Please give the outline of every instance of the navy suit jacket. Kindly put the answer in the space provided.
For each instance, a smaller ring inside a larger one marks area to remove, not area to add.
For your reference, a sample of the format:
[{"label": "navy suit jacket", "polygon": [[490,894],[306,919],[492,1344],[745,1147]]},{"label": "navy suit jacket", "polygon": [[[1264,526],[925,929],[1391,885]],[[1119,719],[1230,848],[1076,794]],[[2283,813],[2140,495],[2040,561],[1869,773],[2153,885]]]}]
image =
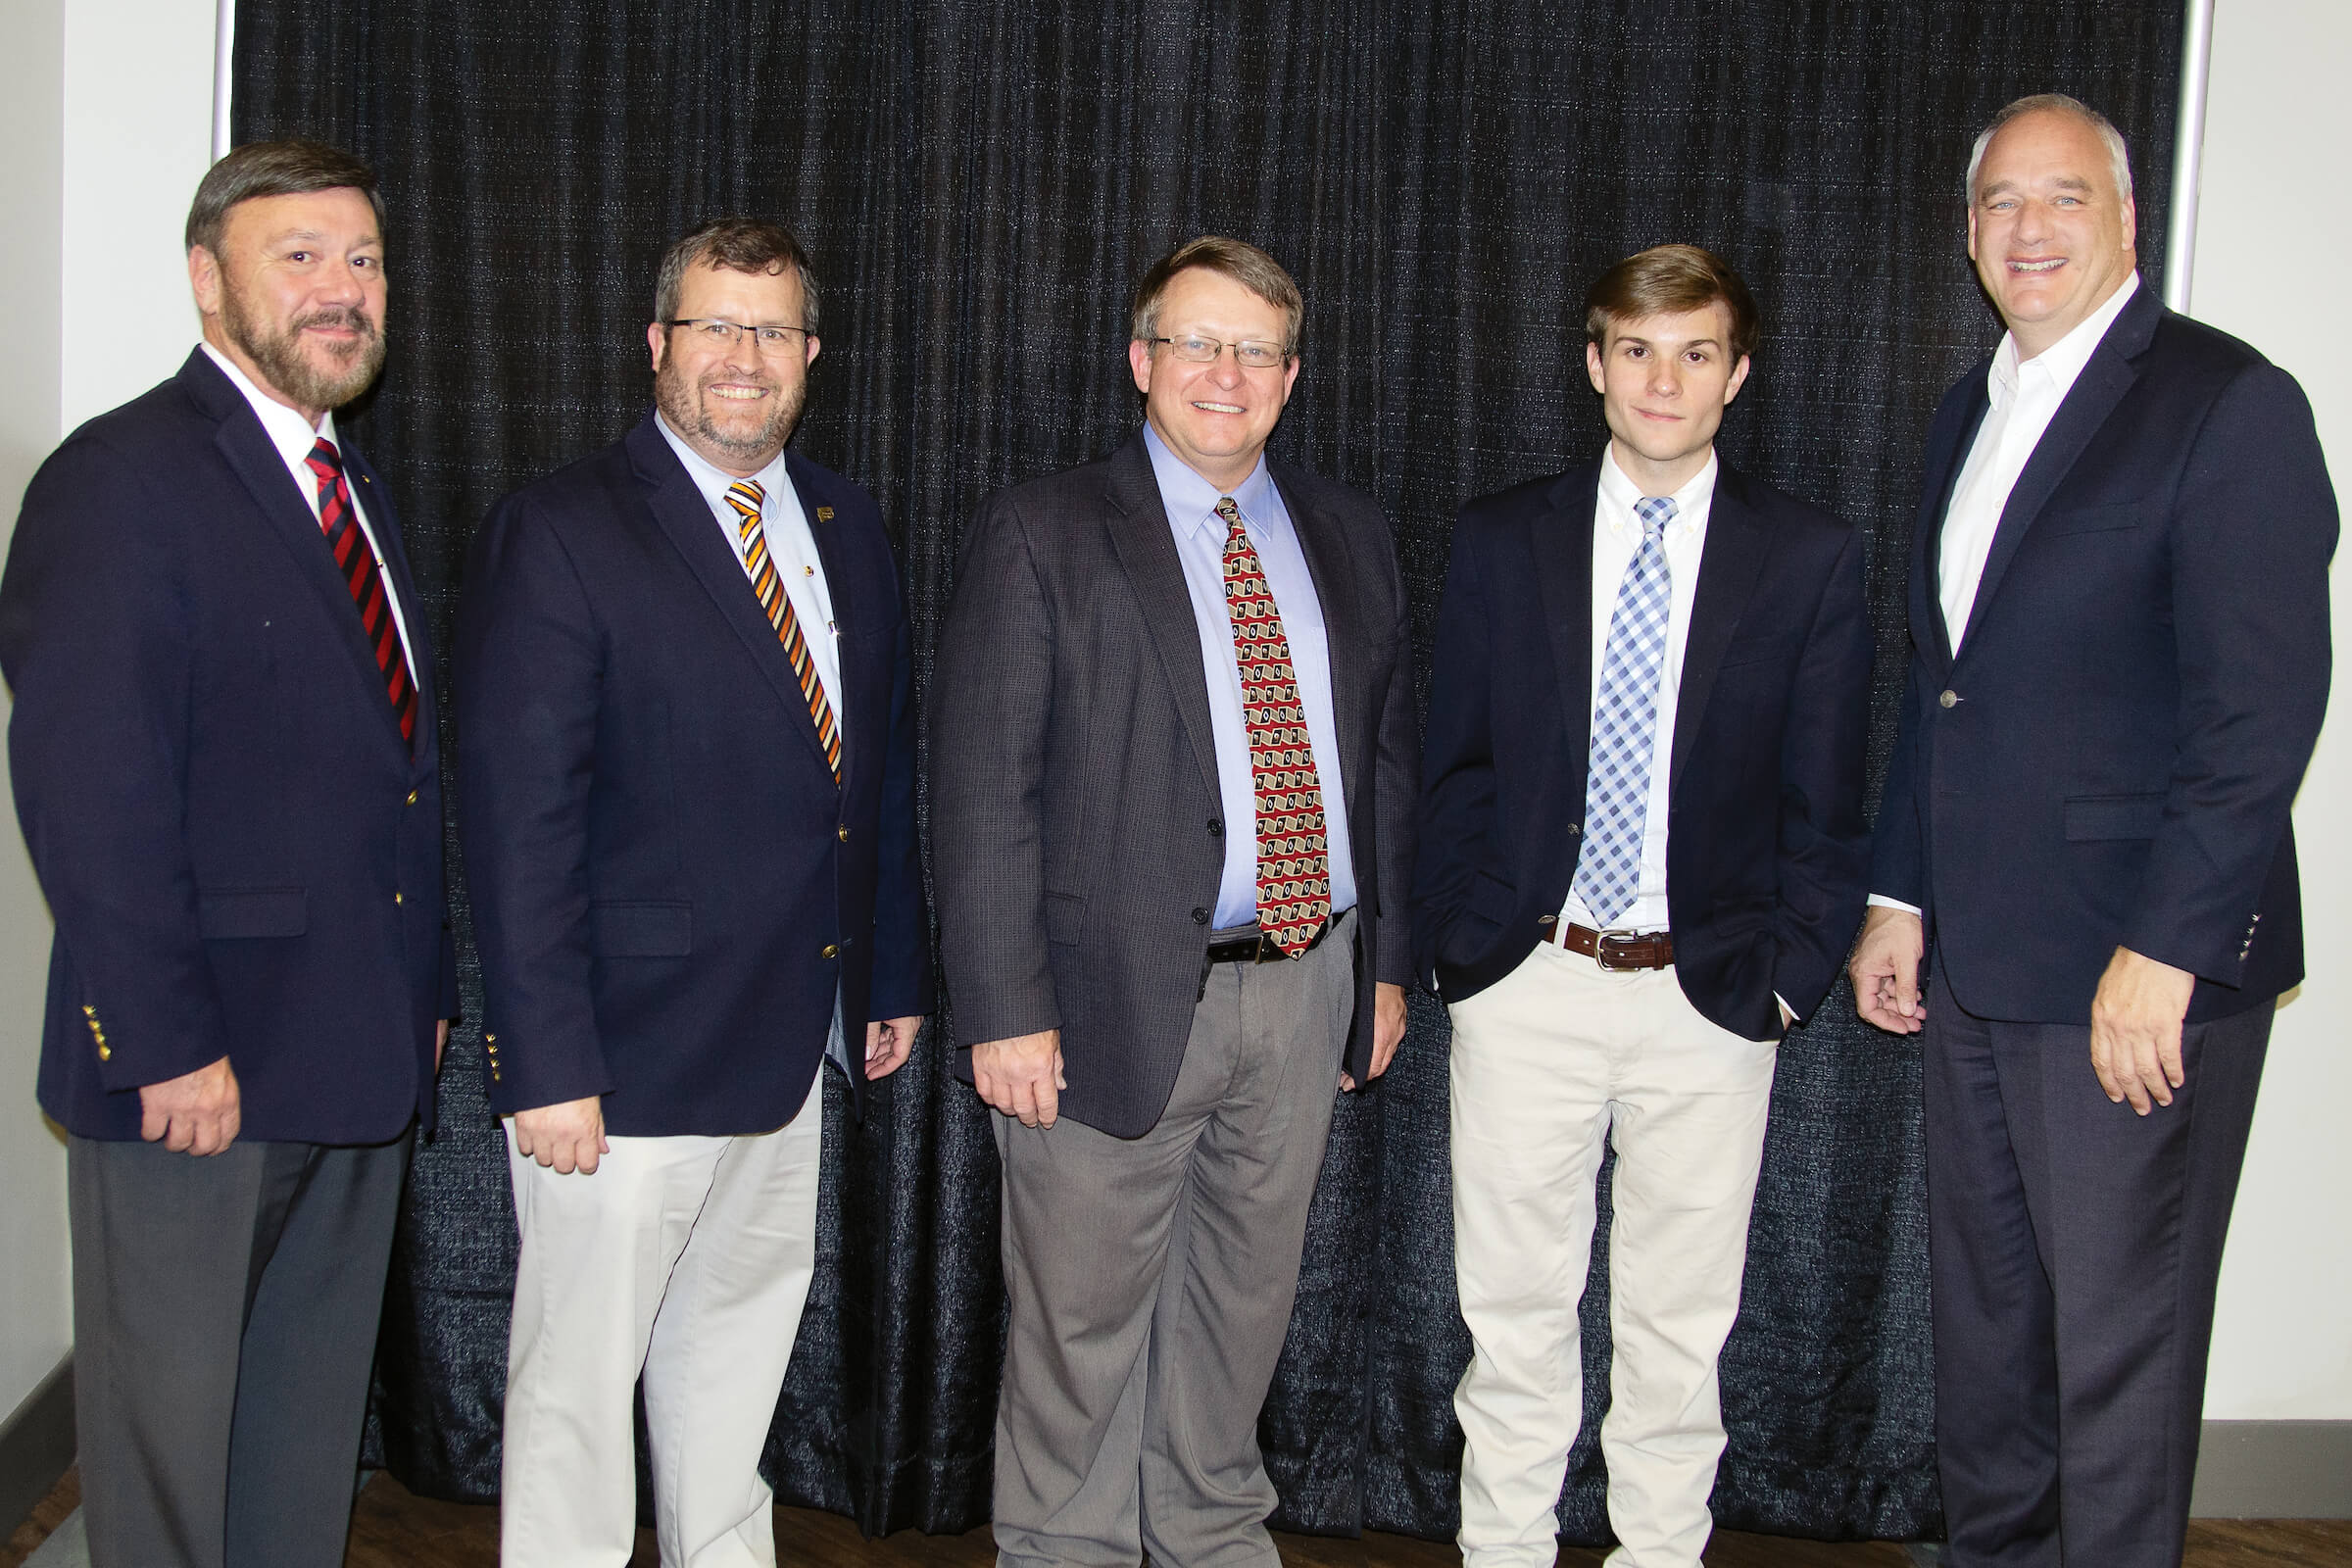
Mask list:
[{"label": "navy suit jacket", "polygon": [[910,641],[894,560],[875,504],[859,486],[792,456],[787,468],[815,539],[840,632],[840,689],[829,694],[845,735],[838,788],[785,652],[711,510],[649,414],[622,441],[506,497],[493,511],[469,558],[456,651],[462,838],[483,972],[493,1108],[501,1113],[602,1095],[607,1130],[625,1135],[729,1135],[770,1131],[791,1118],[807,1096],[822,1056],[838,989],[860,1085],[866,1020],[928,1013],[932,990],[915,832]]},{"label": "navy suit jacket", "polygon": [[1877,832],[1874,891],[1924,907],[1945,983],[1968,1012],[1998,1019],[2086,1024],[2098,980],[2118,945],[2196,974],[2191,1022],[2266,1004],[2303,975],[2299,896],[2289,809],[2325,711],[2331,662],[2327,574],[2338,518],[2310,410],[2295,382],[2243,343],[2164,309],[2144,285],[2119,315],[2035,448],[2003,512],[1956,660],[1940,609],[1936,571],[1948,497],[1988,406],[1984,364],[1949,391],[1932,423],[1910,574],[1911,667]]},{"label": "navy suit jacket", "polygon": [[228,1056],[240,1086],[243,1139],[346,1145],[387,1142],[432,1110],[435,1019],[456,1013],[456,978],[444,914],[441,812],[431,650],[390,498],[356,450],[342,446],[349,481],[368,516],[420,675],[415,748],[405,741],[354,604],[308,504],[243,395],[199,349],[172,380],[79,428],[45,462],[27,489],[0,591],[0,659],[17,699],[8,741],[19,816],[55,924],[38,1092],[44,1109],[75,1136],[135,1140],[141,1119],[138,1090]]},{"label": "navy suit jacket", "polygon": [[[1718,468],[1688,634],[1671,753],[1668,910],[1680,987],[1702,1016],[1748,1040],[1783,1034],[1775,993],[1808,1015],[1834,984],[1862,914],[1868,852],[1861,808],[1872,646],[1864,606],[1861,535],[1845,523],[1723,466]],[[1567,898],[1581,849],[1590,754],[1592,534],[1600,460],[1466,504],[1457,524],[1437,631],[1412,905],[1415,965],[1424,983],[1449,1002],[1472,996],[1511,972],[1546,934]]]}]

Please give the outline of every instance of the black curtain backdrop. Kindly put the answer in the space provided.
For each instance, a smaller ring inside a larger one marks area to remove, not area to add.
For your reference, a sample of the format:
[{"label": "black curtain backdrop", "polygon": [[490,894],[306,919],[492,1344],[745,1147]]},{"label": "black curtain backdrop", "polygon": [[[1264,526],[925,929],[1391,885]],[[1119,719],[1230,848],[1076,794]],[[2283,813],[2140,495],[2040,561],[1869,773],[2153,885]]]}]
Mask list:
[{"label": "black curtain backdrop", "polygon": [[[1088,7],[984,0],[243,0],[236,23],[235,137],[313,134],[352,147],[381,172],[392,216],[392,362],[352,423],[395,493],[443,649],[468,536],[499,494],[618,436],[649,400],[644,327],[658,254],[686,225],[730,210],[782,217],[811,244],[823,281],[822,345],[800,449],[873,489],[901,546],[923,676],[966,520],[989,489],[1102,454],[1139,422],[1123,350],[1131,280],[1173,242],[1209,230],[1262,242],[1297,274],[1307,300],[1303,369],[1277,449],[1375,494],[1391,518],[1425,662],[1454,511],[1465,498],[1595,454],[1605,435],[1582,368],[1581,293],[1616,258],[1668,239],[1704,243],[1743,270],[1766,315],[1754,372],[1721,438],[1727,460],[1869,527],[1880,657],[1873,773],[1888,746],[1902,630],[1901,574],[1925,423],[1940,391],[1998,336],[1963,255],[1960,174],[1973,129],[2014,95],[2059,88],[2104,109],[2132,141],[2143,272],[2160,283],[2181,0],[1109,0]],[[1859,1025],[1841,993],[1783,1049],[1740,1318],[1722,1364],[1729,1442],[1714,1505],[1727,1526],[1830,1538],[1936,1534],[1916,1051]],[[783,1500],[850,1513],[865,1530],[964,1530],[986,1517],[1002,1328],[995,1155],[979,1102],[950,1077],[951,1009],[857,1125],[830,1085],[818,1268],[768,1456]],[[1452,1534],[1459,1440],[1448,1399],[1469,1351],[1452,1286],[1443,1009],[1416,997],[1408,1044],[1385,1082],[1342,1103],[1312,1219],[1291,1338],[1259,1429],[1287,1529]],[[484,1103],[478,1025],[452,1041],[438,1138],[417,1150],[385,1319],[369,1451],[422,1494],[493,1497],[514,1234],[501,1141]],[[1588,1419],[1560,1512],[1571,1541],[1608,1539],[1594,1430],[1607,1399],[1606,1257],[1597,1252],[1585,1305]]]}]

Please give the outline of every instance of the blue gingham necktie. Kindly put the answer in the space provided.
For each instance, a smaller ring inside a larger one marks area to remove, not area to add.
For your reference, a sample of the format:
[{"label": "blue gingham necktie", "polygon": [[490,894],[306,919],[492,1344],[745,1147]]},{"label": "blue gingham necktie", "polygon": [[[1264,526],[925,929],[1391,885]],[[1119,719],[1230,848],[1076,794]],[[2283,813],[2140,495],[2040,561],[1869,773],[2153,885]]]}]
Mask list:
[{"label": "blue gingham necktie", "polygon": [[1656,727],[1658,688],[1664,667],[1671,597],[1671,574],[1663,544],[1663,528],[1676,514],[1676,502],[1670,498],[1643,498],[1634,508],[1643,527],[1642,545],[1621,579],[1612,614],[1592,718],[1584,837],[1573,887],[1587,907],[1605,927],[1632,906],[1637,895]]}]

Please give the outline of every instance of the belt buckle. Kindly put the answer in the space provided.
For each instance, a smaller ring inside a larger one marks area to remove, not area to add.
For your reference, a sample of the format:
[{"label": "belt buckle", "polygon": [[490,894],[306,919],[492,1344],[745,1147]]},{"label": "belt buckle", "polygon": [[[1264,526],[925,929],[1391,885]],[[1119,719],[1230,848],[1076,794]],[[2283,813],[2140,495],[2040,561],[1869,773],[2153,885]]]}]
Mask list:
[{"label": "belt buckle", "polygon": [[1640,972],[1644,966],[1630,962],[1620,964],[1611,962],[1609,955],[1612,942],[1627,945],[1641,939],[1639,933],[1615,931],[1600,931],[1595,933],[1592,956],[1597,967],[1607,973],[1621,973]]}]

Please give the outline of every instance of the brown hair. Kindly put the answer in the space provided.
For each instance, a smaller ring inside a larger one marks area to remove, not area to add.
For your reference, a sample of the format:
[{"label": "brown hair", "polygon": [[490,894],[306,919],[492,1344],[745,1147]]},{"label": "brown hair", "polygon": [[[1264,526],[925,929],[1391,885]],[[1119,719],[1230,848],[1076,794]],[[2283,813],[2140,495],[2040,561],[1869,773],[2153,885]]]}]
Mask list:
[{"label": "brown hair", "polygon": [[359,159],[333,146],[306,139],[294,138],[245,144],[214,163],[198,186],[186,221],[184,237],[188,251],[201,246],[217,258],[220,254],[229,209],[247,200],[346,188],[358,190],[368,198],[381,238],[387,225],[374,172]]},{"label": "brown hair", "polygon": [[1215,272],[1232,279],[1285,313],[1287,326],[1283,347],[1286,358],[1298,357],[1303,309],[1301,295],[1295,280],[1269,253],[1245,241],[1210,234],[1190,240],[1154,263],[1135,288],[1131,313],[1131,338],[1148,342],[1158,335],[1158,311],[1165,291],[1178,273],[1195,268]]},{"label": "brown hair", "polygon": [[655,321],[665,324],[675,316],[684,273],[697,264],[752,274],[780,274],[788,266],[797,271],[803,294],[803,328],[811,334],[817,329],[818,287],[807,253],[793,232],[781,224],[748,217],[727,217],[706,221],[675,241],[663,255],[657,276]]},{"label": "brown hair", "polygon": [[1616,264],[1594,283],[1586,298],[1588,340],[1605,347],[1607,329],[1612,321],[1631,321],[1662,314],[1684,314],[1720,302],[1730,318],[1730,351],[1734,363],[1751,354],[1758,327],[1758,314],[1748,287],[1729,265],[1702,247],[1671,243],[1641,252]]}]

